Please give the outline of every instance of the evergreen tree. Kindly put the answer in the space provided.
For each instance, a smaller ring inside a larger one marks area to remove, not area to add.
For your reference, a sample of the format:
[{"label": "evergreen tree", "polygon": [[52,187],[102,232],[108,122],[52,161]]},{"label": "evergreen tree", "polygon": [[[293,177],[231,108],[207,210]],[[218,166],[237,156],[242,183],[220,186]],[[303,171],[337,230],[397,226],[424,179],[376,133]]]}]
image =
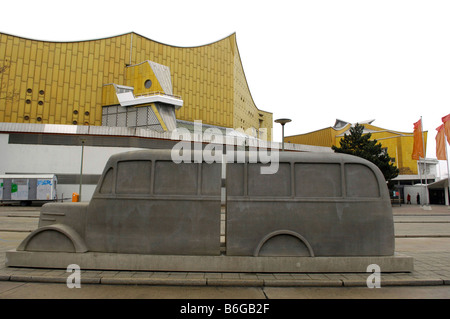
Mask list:
[{"label": "evergreen tree", "polygon": [[394,184],[391,180],[398,176],[399,172],[398,168],[392,164],[390,156],[382,150],[382,145],[375,140],[370,140],[371,136],[371,133],[363,134],[364,126],[357,124],[355,126],[350,128],[350,135],[344,134],[344,138],[340,139],[340,147],[332,146],[332,149],[337,153],[345,153],[363,158],[375,164],[380,169],[388,183],[389,189],[393,189]]}]

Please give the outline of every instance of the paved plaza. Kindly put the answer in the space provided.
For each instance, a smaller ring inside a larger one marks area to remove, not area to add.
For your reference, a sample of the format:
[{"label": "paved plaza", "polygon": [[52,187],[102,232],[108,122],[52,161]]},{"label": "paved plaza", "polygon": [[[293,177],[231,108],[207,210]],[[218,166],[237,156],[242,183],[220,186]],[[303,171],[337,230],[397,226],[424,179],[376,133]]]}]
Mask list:
[{"label": "paved plaza", "polygon": [[[353,292],[347,297],[366,298],[389,298],[408,288],[414,288],[412,297],[427,298],[450,298],[450,210],[444,206],[432,206],[430,211],[416,205],[393,206],[396,238],[396,253],[414,257],[414,271],[410,273],[382,273],[380,279],[381,287],[390,287],[389,291],[381,289],[367,289],[367,279],[370,273],[227,273],[179,272],[109,271],[99,271],[81,270],[81,282],[83,295],[76,294],[74,289],[68,289],[66,283],[69,273],[64,269],[38,269],[5,267],[5,252],[15,248],[31,231],[37,228],[39,212],[39,207],[0,206],[0,298],[86,298],[101,298],[106,297],[123,298],[183,298],[188,293],[190,298],[314,298],[323,289],[327,289],[331,298],[343,297],[348,292]],[[107,288],[110,295],[102,295],[101,288]],[[29,289],[21,291],[20,287]]]}]

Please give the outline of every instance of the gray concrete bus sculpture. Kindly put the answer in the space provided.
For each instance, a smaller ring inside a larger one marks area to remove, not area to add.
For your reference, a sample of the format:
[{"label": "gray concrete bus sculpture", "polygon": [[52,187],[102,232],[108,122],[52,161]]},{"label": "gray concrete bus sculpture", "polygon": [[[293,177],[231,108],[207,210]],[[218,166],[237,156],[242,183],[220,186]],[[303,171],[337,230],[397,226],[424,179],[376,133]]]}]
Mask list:
[{"label": "gray concrete bus sculpture", "polygon": [[248,157],[241,163],[226,163],[226,183],[222,183],[222,163],[173,163],[170,150],[144,150],[113,155],[108,161],[90,203],[50,203],[42,207],[38,228],[18,246],[17,251],[42,252],[69,252],[76,253],[95,252],[125,254],[211,256],[221,256],[220,228],[221,220],[221,186],[226,184],[226,251],[221,253],[230,256],[307,256],[311,257],[330,256],[392,256],[394,252],[394,231],[391,204],[384,177],[375,165],[358,157],[339,154],[281,152],[279,158],[279,168],[275,174],[260,174],[260,168],[266,164],[249,162]]}]

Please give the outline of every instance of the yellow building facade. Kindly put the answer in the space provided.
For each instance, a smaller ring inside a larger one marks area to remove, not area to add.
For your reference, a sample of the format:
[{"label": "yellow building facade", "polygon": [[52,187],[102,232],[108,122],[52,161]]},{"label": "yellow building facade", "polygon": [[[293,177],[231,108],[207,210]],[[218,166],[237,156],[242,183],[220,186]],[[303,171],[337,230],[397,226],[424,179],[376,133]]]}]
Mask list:
[{"label": "yellow building facade", "polygon": [[[411,156],[413,149],[413,140],[414,142],[413,132],[401,132],[382,128],[372,125],[373,120],[358,124],[365,126],[364,133],[372,133],[371,138],[372,140],[376,139],[386,151],[388,155],[394,159],[394,163],[399,169],[401,175],[418,175],[418,169],[417,160],[413,160]],[[284,141],[288,143],[312,145],[327,147],[336,146],[340,146],[339,142],[344,136],[344,134],[348,134],[352,124],[343,121],[337,120],[335,126],[322,129],[308,133],[290,136],[285,137]],[[426,149],[427,133],[425,130],[424,135],[425,151]]]},{"label": "yellow building facade", "polygon": [[[206,124],[230,128],[241,129],[245,131],[265,129],[265,139],[271,141],[272,113],[261,110],[254,103],[246,80],[237,45],[235,33],[211,44],[195,47],[180,47],[162,44],[132,32],[108,38],[94,40],[71,42],[54,42],[34,40],[0,33],[0,122],[88,125],[102,125],[102,107],[115,102],[111,87],[106,87],[112,83],[133,87],[135,94],[144,94],[148,91],[144,82],[149,79],[148,69],[132,67],[147,61],[152,61],[170,68],[173,90],[171,94],[179,96],[183,99],[183,107],[176,110],[176,119],[187,121],[200,120]],[[153,86],[150,90],[158,89]]]}]

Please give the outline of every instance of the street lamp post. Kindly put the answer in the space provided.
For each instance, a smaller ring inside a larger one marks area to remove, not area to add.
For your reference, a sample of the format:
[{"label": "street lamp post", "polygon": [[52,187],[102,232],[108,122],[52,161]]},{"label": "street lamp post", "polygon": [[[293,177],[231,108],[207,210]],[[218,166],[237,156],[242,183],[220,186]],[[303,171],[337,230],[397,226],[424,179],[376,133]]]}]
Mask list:
[{"label": "street lamp post", "polygon": [[81,139],[81,158],[80,171],[80,175],[79,180],[80,178],[79,191],[79,201],[81,202],[82,183],[83,169],[84,150],[85,141],[86,141],[85,139]]},{"label": "street lamp post", "polygon": [[282,151],[284,151],[284,126],[286,123],[291,122],[291,119],[283,118],[275,120],[275,122],[281,124],[282,126]]}]

